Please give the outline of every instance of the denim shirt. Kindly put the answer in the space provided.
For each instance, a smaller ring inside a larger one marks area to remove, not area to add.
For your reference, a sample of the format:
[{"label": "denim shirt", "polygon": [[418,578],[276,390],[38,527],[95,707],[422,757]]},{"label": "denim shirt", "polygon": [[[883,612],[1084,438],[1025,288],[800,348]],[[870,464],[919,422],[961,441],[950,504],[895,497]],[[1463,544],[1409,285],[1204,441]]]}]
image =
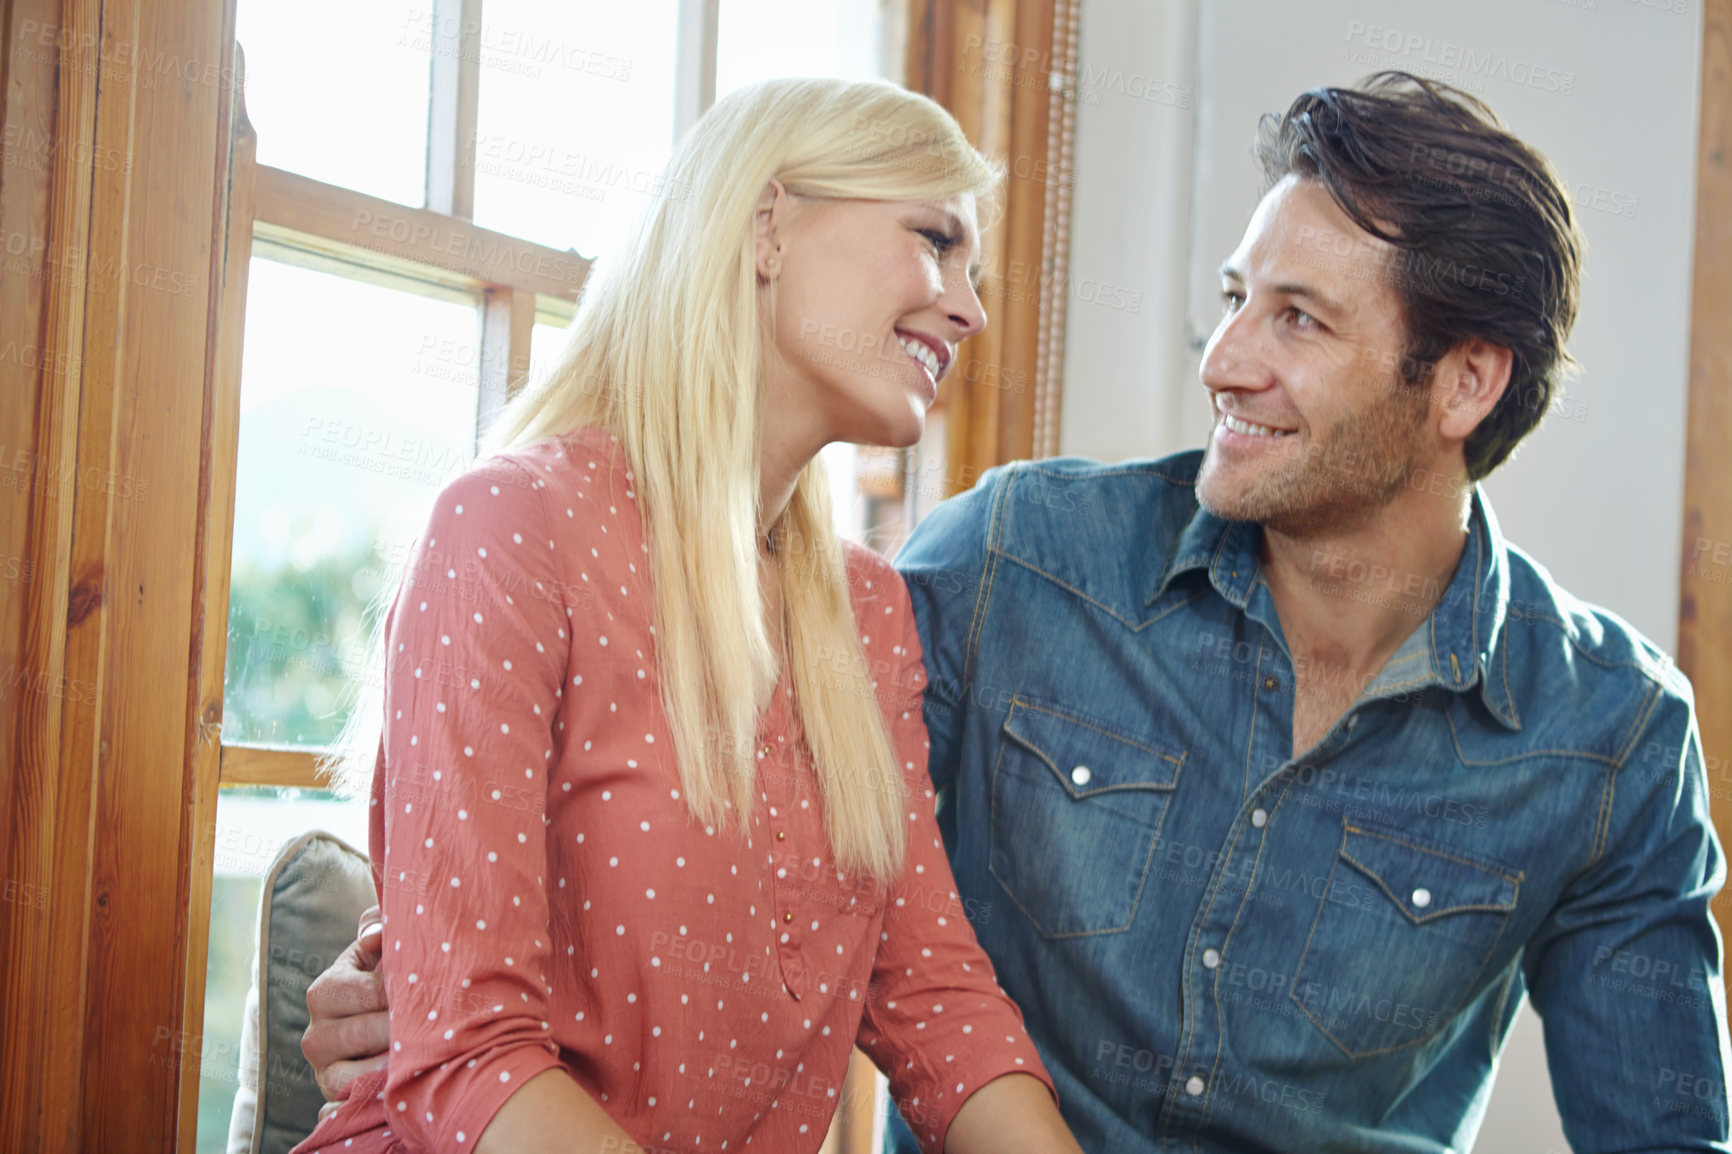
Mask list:
[{"label": "denim shirt", "polygon": [[1728,1049],[1719,939],[1708,905],[1724,879],[1688,682],[1660,651],[1614,615],[1576,600],[1502,536],[1483,491],[1476,489],[1462,558],[1446,589],[1357,565],[1324,564],[1342,596],[1412,602],[1417,628],[1314,748],[1293,756],[1295,669],[1259,560],[1260,528],[1201,512],[1193,493],[1200,453],[1115,466],[1059,459],[997,468],[920,524],[896,561],[910,588],[930,679],[925,706],[940,816],[962,903],[1055,1081],[1065,1117],[1086,1151],[1462,1151],[1474,1144],[1501,1048],[1525,996],[1542,1017],[1555,1095],[1575,1151],[1726,1150]]}]

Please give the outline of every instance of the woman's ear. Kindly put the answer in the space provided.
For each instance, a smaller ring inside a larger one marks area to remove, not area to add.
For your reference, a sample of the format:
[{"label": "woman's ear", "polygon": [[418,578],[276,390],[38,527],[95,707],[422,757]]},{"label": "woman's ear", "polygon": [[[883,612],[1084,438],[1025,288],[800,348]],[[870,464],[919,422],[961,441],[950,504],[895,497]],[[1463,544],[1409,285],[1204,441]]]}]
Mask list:
[{"label": "woman's ear", "polygon": [[781,270],[782,243],[779,238],[779,227],[788,212],[789,195],[779,179],[771,178],[762,189],[755,213],[754,225],[756,273],[760,281],[767,282],[777,278]]}]

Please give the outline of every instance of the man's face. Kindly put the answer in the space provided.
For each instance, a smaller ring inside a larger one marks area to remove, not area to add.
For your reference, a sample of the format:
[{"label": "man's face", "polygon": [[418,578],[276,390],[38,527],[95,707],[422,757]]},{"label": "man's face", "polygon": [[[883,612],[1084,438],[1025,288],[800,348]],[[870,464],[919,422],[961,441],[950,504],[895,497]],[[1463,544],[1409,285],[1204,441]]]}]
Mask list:
[{"label": "man's face", "polygon": [[1205,351],[1199,376],[1212,395],[1214,424],[1196,487],[1200,504],[1222,518],[1258,522],[1292,536],[1347,530],[1368,523],[1386,508],[1416,467],[1429,463],[1438,450],[1428,385],[1402,383],[1398,369],[1405,341],[1401,310],[1391,277],[1400,276],[1393,247],[1358,228],[1319,183],[1288,177],[1271,190],[1256,210],[1237,249],[1221,268],[1225,312]]}]

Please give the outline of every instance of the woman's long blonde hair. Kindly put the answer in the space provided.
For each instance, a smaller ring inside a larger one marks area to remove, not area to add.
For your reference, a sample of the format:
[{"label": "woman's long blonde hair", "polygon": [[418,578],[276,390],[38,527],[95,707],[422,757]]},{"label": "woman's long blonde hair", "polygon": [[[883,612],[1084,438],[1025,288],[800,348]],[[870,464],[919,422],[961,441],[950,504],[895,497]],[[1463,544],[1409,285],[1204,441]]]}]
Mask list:
[{"label": "woman's long blonde hair", "polygon": [[[558,364],[512,399],[486,437],[484,451],[496,452],[594,425],[618,436],[638,486],[649,546],[658,678],[686,802],[697,820],[722,825],[728,807],[743,833],[753,808],[758,710],[776,681],[776,658],[763,618],[757,545],[763,382],[754,225],[759,196],[773,177],[795,196],[895,200],[989,194],[1001,171],[974,149],[950,115],[931,100],[887,83],[809,79],[772,81],[734,92],[714,105],[673,153],[658,199],[627,246],[592,269]],[[832,853],[840,869],[889,881],[899,873],[905,849],[904,784],[878,701],[909,686],[876,688],[859,640],[823,462],[815,458],[803,471],[776,528],[783,557],[794,692],[819,783]],[[343,752],[337,776],[354,790],[370,786],[377,740],[362,738]],[[378,732],[383,710],[367,703],[347,738]]]}]

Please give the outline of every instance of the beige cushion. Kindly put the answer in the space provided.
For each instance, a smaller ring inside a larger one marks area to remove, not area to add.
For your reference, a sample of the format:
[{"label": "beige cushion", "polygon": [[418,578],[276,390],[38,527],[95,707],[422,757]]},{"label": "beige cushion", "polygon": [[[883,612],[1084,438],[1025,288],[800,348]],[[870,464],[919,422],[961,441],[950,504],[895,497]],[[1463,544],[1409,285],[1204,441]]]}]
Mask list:
[{"label": "beige cushion", "polygon": [[253,982],[244,1013],[238,1089],[234,1100],[227,1149],[229,1154],[285,1154],[315,1128],[324,1100],[299,1044],[309,1020],[305,991],[354,939],[360,914],[376,902],[368,857],[335,836],[314,830],[282,847],[262,882]]}]

